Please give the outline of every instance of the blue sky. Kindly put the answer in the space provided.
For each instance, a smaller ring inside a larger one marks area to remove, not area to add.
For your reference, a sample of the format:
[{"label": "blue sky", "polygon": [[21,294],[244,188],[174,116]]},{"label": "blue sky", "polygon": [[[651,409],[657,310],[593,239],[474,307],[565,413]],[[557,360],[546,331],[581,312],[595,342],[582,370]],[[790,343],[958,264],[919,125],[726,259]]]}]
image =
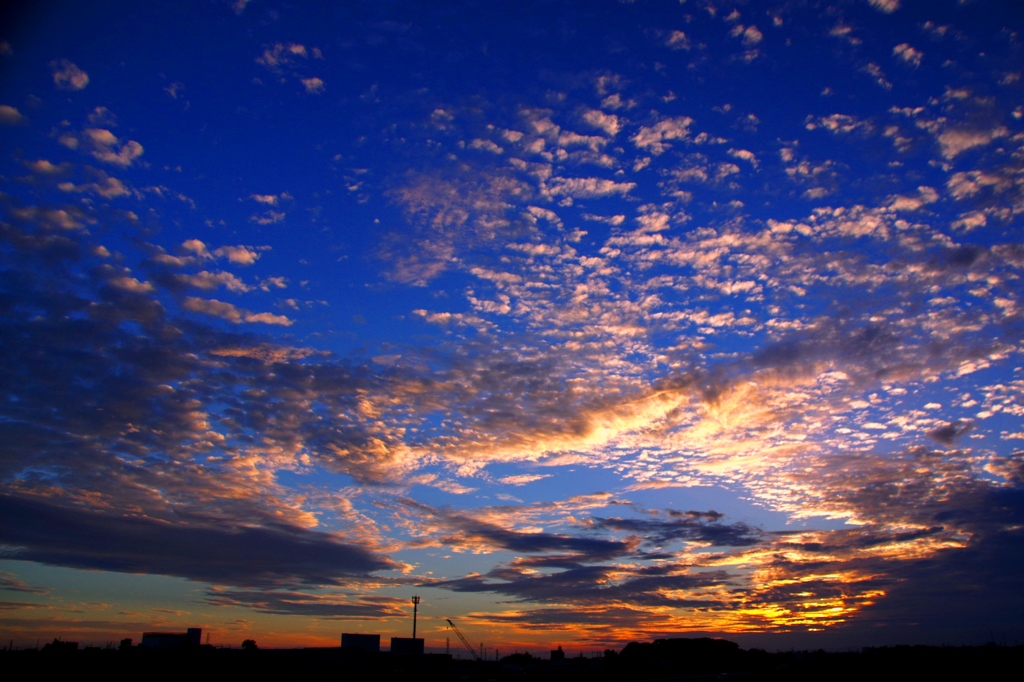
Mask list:
[{"label": "blue sky", "polygon": [[9,10],[0,39],[0,342],[4,353],[0,631],[24,645],[55,636],[105,643],[149,629],[203,626],[219,644],[309,645],[335,642],[340,631],[407,634],[411,594],[419,593],[427,647],[442,647],[448,616],[474,640],[500,647],[598,649],[658,636],[708,633],[763,647],[1020,640],[1022,392],[1021,301],[1024,123],[1021,12],[1012,1],[756,2],[288,3],[248,2],[41,4]]}]

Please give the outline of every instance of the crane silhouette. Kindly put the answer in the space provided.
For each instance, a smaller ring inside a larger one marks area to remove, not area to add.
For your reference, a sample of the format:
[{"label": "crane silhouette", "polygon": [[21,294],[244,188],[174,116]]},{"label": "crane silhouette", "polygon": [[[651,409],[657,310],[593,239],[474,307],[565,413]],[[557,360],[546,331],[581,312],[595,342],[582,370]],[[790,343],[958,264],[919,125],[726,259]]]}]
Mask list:
[{"label": "crane silhouette", "polygon": [[481,657],[478,655],[469,642],[455,625],[450,618],[445,620],[458,637],[466,649],[472,655],[475,660],[481,660]]}]

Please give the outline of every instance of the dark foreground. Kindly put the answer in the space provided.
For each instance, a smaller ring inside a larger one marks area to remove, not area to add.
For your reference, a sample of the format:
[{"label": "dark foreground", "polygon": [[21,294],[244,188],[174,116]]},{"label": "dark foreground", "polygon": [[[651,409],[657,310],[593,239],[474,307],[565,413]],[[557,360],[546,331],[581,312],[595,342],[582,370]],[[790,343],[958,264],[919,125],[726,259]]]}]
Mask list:
[{"label": "dark foreground", "polygon": [[221,649],[206,647],[169,651],[60,648],[0,652],[0,669],[5,680],[37,679],[164,680],[341,680],[383,682],[391,680],[429,681],[444,680],[473,682],[517,680],[543,682],[658,680],[662,682],[723,679],[754,680],[988,680],[1017,678],[1024,663],[1024,646],[943,647],[903,646],[865,649],[859,652],[831,653],[822,651],[770,653],[759,650],[743,650],[727,640],[695,639],[669,639],[646,643],[631,643],[620,652],[606,651],[603,657],[575,658],[553,661],[519,654],[488,662],[456,660],[447,655],[410,655],[374,654],[337,648],[257,650]]}]

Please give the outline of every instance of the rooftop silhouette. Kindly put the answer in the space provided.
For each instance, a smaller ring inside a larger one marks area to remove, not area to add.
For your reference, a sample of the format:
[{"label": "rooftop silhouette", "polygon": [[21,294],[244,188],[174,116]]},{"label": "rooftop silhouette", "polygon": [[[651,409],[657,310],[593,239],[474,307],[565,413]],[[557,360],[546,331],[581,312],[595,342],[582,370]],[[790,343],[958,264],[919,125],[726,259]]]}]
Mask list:
[{"label": "rooftop silhouette", "polygon": [[[997,679],[1008,671],[1019,670],[1024,660],[1024,647],[992,645],[965,647],[903,646],[869,648],[848,652],[796,651],[772,653],[757,649],[744,650],[730,640],[706,638],[671,638],[629,643],[619,651],[609,649],[599,656],[567,656],[560,646],[547,659],[520,652],[492,661],[457,659],[445,654],[422,654],[422,639],[394,638],[419,645],[419,652],[388,652],[353,646],[289,649],[239,648],[219,648],[206,645],[172,648],[130,646],[79,649],[78,643],[55,640],[38,649],[0,651],[0,666],[20,676],[47,679],[98,677],[105,680],[211,680],[215,679],[292,680],[395,679],[484,681],[489,680],[573,681],[694,680],[712,676],[717,679],[804,680]],[[366,643],[376,635],[359,635]]]}]

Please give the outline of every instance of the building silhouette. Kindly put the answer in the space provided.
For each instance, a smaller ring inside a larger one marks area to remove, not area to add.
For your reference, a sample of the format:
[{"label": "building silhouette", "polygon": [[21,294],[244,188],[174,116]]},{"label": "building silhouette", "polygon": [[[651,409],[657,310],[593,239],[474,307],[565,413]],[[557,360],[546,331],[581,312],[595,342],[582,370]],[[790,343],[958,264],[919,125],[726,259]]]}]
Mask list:
[{"label": "building silhouette", "polygon": [[341,643],[342,649],[351,650],[360,650],[372,653],[378,653],[380,650],[380,634],[367,634],[343,633]]},{"label": "building silhouette", "polygon": [[392,637],[390,650],[392,654],[402,654],[423,655],[424,651],[424,638],[418,638]]},{"label": "building silhouette", "polygon": [[201,644],[202,628],[188,628],[185,633],[176,632],[146,632],[142,634],[141,648],[157,650],[172,650],[190,648],[198,648]]}]

